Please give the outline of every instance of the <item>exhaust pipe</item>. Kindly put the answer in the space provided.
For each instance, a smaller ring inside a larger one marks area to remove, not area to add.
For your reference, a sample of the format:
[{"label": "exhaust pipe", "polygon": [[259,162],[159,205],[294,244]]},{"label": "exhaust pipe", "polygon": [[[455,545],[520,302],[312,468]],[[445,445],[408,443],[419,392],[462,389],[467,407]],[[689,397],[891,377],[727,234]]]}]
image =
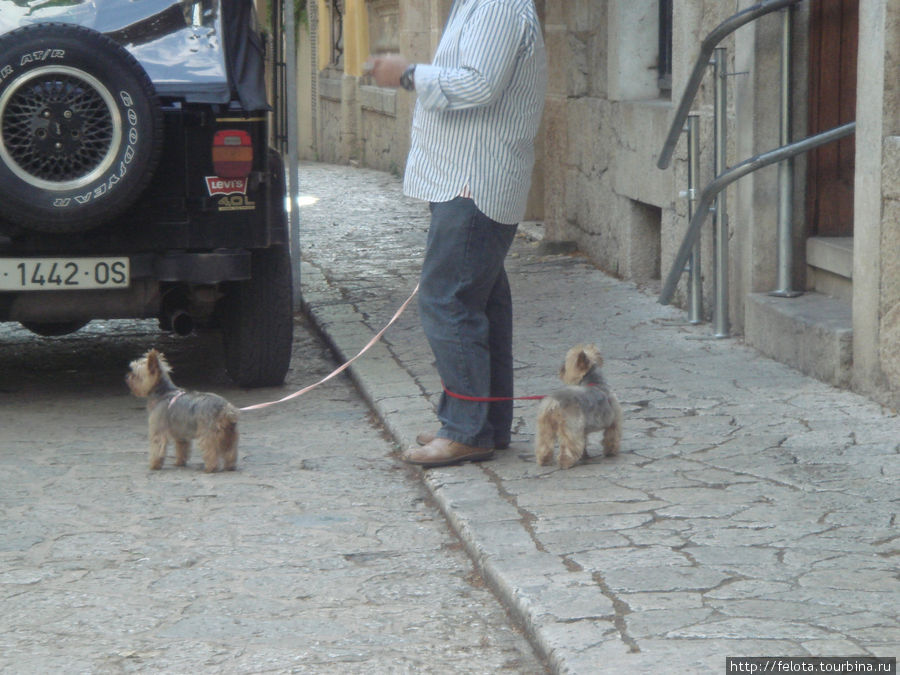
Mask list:
[{"label": "exhaust pipe", "polygon": [[169,323],[173,332],[180,336],[188,336],[194,331],[194,322],[190,314],[183,310],[175,310],[169,314]]}]

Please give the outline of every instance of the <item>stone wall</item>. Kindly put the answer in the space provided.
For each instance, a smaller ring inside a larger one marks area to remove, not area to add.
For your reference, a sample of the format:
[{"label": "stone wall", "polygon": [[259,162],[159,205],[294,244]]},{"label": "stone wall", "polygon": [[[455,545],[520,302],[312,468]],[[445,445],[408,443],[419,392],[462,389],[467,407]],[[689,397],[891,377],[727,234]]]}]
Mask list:
[{"label": "stone wall", "polygon": [[[880,251],[883,256],[882,265],[882,288],[881,309],[883,316],[881,322],[881,333],[878,339],[879,347],[879,358],[890,389],[896,392],[900,391],[900,252],[897,245],[900,240],[900,130],[894,125],[898,135],[885,136],[883,145],[882,180],[884,187],[884,200]],[[895,73],[900,69],[900,61],[892,66]]]},{"label": "stone wall", "polygon": [[[675,109],[706,35],[735,12],[757,4],[757,0],[688,0],[674,2],[671,92],[656,77],[658,0],[536,0],[548,49],[549,83],[528,217],[543,220],[548,240],[573,242],[604,271],[651,287],[667,275],[688,223],[686,138],[680,137],[671,166],[663,171],[655,167]],[[896,73],[900,71],[900,0],[860,0],[860,55],[859,114],[853,282],[854,386],[889,401],[900,388],[900,261],[896,243],[900,238],[900,93]],[[400,174],[405,164],[414,97],[407,92],[379,89],[366,76],[356,77],[319,64],[314,157],[329,162],[352,162]],[[721,43],[727,52],[727,167],[779,146],[780,45],[783,15],[776,12],[742,28]],[[741,179],[727,190],[729,321],[733,335],[744,331],[748,297],[777,288],[778,170],[773,166]],[[452,0],[365,0],[367,41],[375,49],[398,51],[419,62],[430,62]],[[806,137],[809,2],[793,6],[793,140]],[[708,72],[692,108],[701,125],[701,187],[713,179],[713,76]],[[793,289],[806,289],[804,209],[805,159],[794,162],[794,221]],[[714,237],[709,217],[700,236],[705,318],[710,318],[714,289]],[[685,284],[680,284],[673,301],[684,306]]]},{"label": "stone wall", "polygon": [[900,86],[897,75],[900,70],[900,1],[860,0],[860,24],[866,35],[860,39],[859,70],[859,104],[857,110],[857,163],[855,187],[854,278],[853,296],[854,316],[854,386],[875,395],[896,407],[900,402],[900,256],[897,251],[900,240]]},{"label": "stone wall", "polygon": [[[668,271],[687,224],[687,202],[677,194],[687,189],[686,142],[680,140],[672,168],[662,171],[655,167],[672,115],[672,93],[659,89],[656,71],[657,57],[658,10],[656,0],[593,2],[578,0],[571,2],[547,2],[545,28],[551,72],[551,85],[547,102],[544,171],[544,198],[547,233],[552,239],[571,239],[604,269],[619,276],[640,281],[658,279]],[[680,94],[699,49],[699,40],[731,11],[717,2],[675,3],[673,35],[673,79],[676,99]],[[694,106],[703,119],[703,178],[711,179],[712,96],[710,80],[706,80]],[[703,259],[711,261],[712,240],[708,226],[703,234]],[[712,273],[704,274],[706,296],[712,293]]]}]

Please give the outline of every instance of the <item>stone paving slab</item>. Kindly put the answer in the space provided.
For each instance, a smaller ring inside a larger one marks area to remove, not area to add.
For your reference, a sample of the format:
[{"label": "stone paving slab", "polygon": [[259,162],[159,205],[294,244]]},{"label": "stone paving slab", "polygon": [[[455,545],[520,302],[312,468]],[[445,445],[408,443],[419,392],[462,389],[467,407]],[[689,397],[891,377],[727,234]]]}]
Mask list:
[{"label": "stone paving slab", "polygon": [[[898,509],[900,462],[900,417],[852,392],[835,389],[764,357],[735,340],[713,340],[710,327],[689,325],[680,309],[660,306],[648,292],[604,274],[580,255],[543,255],[539,242],[520,233],[507,260],[515,307],[515,358],[517,395],[546,393],[557,385],[555,376],[566,349],[577,342],[597,342],[606,357],[605,370],[626,410],[622,454],[615,458],[593,457],[568,471],[535,465],[532,448],[536,403],[518,402],[513,445],[488,463],[423,471],[424,481],[487,578],[557,672],[724,672],[725,656],[895,656],[900,655]],[[352,357],[387,321],[416,285],[428,223],[427,206],[402,196],[397,177],[370,170],[312,163],[301,166],[301,193],[313,203],[302,208],[302,284],[305,309],[341,356]],[[413,304],[378,347],[355,363],[351,374],[400,447],[411,444],[417,432],[435,427],[434,409],[440,386]],[[599,437],[588,448],[599,456]]]}]

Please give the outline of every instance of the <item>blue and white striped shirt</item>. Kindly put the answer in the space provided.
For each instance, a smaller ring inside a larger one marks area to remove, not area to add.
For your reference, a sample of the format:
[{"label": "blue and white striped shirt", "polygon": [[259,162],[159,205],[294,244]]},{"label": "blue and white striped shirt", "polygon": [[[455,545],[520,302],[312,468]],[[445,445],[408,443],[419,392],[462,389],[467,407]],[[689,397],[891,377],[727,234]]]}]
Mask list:
[{"label": "blue and white striped shirt", "polygon": [[534,140],[540,123],[546,87],[546,58],[541,29],[532,0],[455,0],[432,64],[416,64],[414,79],[418,97],[412,123],[411,146],[404,178],[404,192],[409,196],[433,202],[449,201],[468,189],[478,208],[493,220],[513,225],[524,217],[534,161]]}]

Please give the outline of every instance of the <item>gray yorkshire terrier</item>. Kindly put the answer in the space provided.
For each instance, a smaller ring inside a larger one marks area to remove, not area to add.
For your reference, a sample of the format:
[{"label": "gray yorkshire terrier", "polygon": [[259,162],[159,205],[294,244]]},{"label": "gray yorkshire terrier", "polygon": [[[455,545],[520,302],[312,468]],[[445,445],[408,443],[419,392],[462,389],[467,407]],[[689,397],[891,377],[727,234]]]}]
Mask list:
[{"label": "gray yorkshire terrier", "polygon": [[219,469],[220,460],[225,470],[234,470],[236,466],[238,435],[237,424],[238,410],[218,394],[180,390],[168,376],[172,369],[163,355],[155,349],[151,349],[142,358],[132,361],[125,379],[133,395],[148,398],[150,453],[150,469],[162,469],[169,440],[174,441],[176,466],[185,466],[190,453],[192,440],[196,438],[203,455],[206,473]]},{"label": "gray yorkshire terrier", "polygon": [[555,391],[541,401],[538,413],[535,451],[537,462],[543,466],[553,461],[555,445],[559,444],[559,467],[567,469],[577,463],[586,453],[587,436],[594,431],[604,430],[603,443],[604,456],[613,456],[619,452],[622,429],[622,412],[619,402],[607,383],[601,371],[603,360],[595,345],[577,345],[568,351],[559,375],[561,380],[568,386]]}]

